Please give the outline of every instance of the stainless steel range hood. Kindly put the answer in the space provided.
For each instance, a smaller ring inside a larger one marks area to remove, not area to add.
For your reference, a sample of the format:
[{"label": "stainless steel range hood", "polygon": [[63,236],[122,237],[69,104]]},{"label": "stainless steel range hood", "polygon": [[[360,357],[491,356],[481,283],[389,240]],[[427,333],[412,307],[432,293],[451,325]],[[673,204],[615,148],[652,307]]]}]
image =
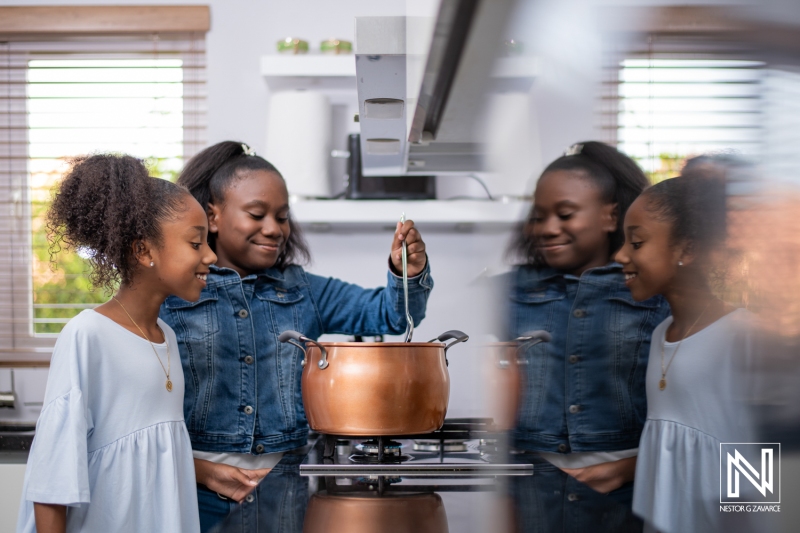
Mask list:
[{"label": "stainless steel range hood", "polygon": [[480,124],[488,95],[497,85],[497,68],[496,55],[502,44],[506,22],[515,0],[442,0],[435,20],[416,17],[356,17],[355,50],[363,172],[364,176],[382,176],[483,171],[484,165],[485,140]]}]

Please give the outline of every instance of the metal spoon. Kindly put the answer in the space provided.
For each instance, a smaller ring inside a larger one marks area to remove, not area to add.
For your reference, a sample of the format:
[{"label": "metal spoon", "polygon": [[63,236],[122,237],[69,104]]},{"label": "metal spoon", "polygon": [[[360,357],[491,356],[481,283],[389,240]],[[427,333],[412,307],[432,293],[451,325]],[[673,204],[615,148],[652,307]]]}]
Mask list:
[{"label": "metal spoon", "polygon": [[[402,263],[403,285],[405,309],[407,324],[404,342],[411,342],[414,328],[414,324],[413,319],[409,311],[408,288],[407,256],[407,244],[405,238],[402,242]],[[405,222],[405,214],[403,213],[400,220],[401,224]]]}]

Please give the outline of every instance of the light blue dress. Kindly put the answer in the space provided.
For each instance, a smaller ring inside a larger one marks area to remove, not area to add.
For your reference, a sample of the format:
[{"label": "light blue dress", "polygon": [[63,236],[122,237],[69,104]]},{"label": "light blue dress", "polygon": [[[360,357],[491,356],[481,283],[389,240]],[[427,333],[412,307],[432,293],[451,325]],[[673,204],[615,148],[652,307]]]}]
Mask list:
[{"label": "light blue dress", "polygon": [[[36,433],[28,460],[16,532],[36,532],[33,502],[67,505],[67,532],[199,532],[199,519],[191,445],[183,417],[184,380],[174,333],[163,321],[158,322],[166,335],[171,357],[172,393],[166,390],[166,377],[149,343],[108,318],[92,310],[86,310],[71,320],[60,334],[53,352],[43,409],[36,426]],[[154,344],[165,366],[167,362],[167,344]]]},{"label": "light blue dress", "polygon": [[[634,483],[633,512],[645,520],[645,530],[673,533],[732,531],[730,527],[724,528],[720,511],[720,442],[751,442],[754,437],[753,423],[747,412],[747,371],[752,354],[753,320],[748,311],[739,308],[681,342],[665,342],[665,333],[672,320],[671,316],[654,329],[646,378],[648,413],[640,443]],[[665,365],[672,359],[666,375],[667,387],[660,391],[662,345],[664,349]],[[752,531],[749,516],[737,516],[739,531]]]}]

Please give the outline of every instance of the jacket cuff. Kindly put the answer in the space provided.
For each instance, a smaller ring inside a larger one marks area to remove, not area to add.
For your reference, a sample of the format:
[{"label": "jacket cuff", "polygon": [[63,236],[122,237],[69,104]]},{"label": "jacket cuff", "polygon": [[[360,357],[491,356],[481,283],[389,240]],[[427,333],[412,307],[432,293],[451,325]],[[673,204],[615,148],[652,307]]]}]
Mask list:
[{"label": "jacket cuff", "polygon": [[[426,264],[423,270],[415,276],[408,278],[409,291],[418,287],[427,290],[431,290],[433,287],[433,280],[430,274],[430,262],[426,253]],[[388,260],[389,271],[390,275],[389,277],[390,281],[393,285],[402,289],[402,273],[397,273],[392,262],[390,257]]]}]

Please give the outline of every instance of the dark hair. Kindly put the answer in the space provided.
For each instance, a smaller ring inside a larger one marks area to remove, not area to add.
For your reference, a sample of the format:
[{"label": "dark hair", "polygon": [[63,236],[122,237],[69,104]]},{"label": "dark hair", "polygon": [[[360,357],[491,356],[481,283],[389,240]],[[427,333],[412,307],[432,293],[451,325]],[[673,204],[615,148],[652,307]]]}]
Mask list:
[{"label": "dark hair", "polygon": [[[203,150],[190,159],[179,176],[177,183],[186,187],[206,212],[210,203],[224,204],[225,192],[233,180],[240,177],[239,172],[243,170],[261,170],[273,173],[283,179],[276,167],[260,156],[247,154],[243,143],[232,141],[222,141]],[[290,234],[283,251],[274,266],[281,270],[292,264],[307,264],[310,260],[310,252],[299,227],[289,214]],[[216,251],[215,234],[208,234],[209,245]]]},{"label": "dark hair", "polygon": [[[609,252],[612,256],[624,243],[623,223],[626,212],[635,199],[650,185],[648,178],[633,160],[613,147],[597,141],[588,141],[573,145],[570,149],[571,155],[561,156],[546,167],[539,178],[550,172],[561,170],[582,172],[600,191],[603,203],[617,203],[617,229],[609,235]],[[527,229],[530,221],[527,220],[518,225],[509,249],[509,256],[525,264],[541,267],[547,264],[538,252],[535,240]]]},{"label": "dark hair", "polygon": [[725,243],[727,235],[727,216],[726,171],[733,162],[729,157],[701,156],[688,160],[678,177],[665,180],[647,189],[643,195],[645,209],[658,219],[671,225],[671,238],[674,243],[686,243],[697,258],[700,264],[704,264],[710,253]]},{"label": "dark hair", "polygon": [[136,241],[147,240],[157,246],[162,244],[161,224],[186,208],[183,201],[188,199],[188,192],[183,188],[166,180],[151,177],[141,160],[127,155],[100,154],[75,158],[71,162],[71,168],[59,185],[47,215],[51,263],[56,264],[56,256],[61,249],[80,249],[86,253],[92,269],[90,280],[95,287],[104,288],[110,292],[120,283],[127,285],[131,283],[136,269],[136,255],[133,248]]}]

